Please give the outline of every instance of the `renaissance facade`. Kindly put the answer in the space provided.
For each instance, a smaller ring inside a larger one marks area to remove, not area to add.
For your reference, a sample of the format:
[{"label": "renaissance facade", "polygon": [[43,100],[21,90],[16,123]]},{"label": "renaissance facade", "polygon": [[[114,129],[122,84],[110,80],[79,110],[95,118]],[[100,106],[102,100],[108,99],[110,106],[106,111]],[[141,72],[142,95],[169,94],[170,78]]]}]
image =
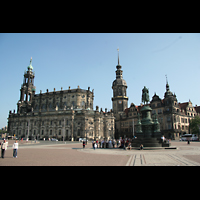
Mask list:
[{"label": "renaissance facade", "polygon": [[[166,91],[164,94],[164,98],[162,99],[155,93],[152,99],[148,105],[152,108],[152,119],[157,118],[160,124],[160,130],[162,135],[169,139],[178,139],[182,135],[190,132],[189,127],[190,120],[196,116],[196,115],[200,115],[200,106],[193,106],[191,101],[186,102],[182,103],[178,102],[176,95],[171,92],[169,85],[167,80],[166,83]],[[123,137],[128,137],[132,138],[136,130],[136,125],[138,121],[138,114],[142,115],[140,111],[143,106],[143,104],[137,106],[133,102],[128,108],[127,84],[122,75],[123,71],[121,70],[122,66],[119,63],[119,54],[118,56],[118,63],[116,73],[116,78],[113,82],[112,86],[113,92],[112,102],[115,119],[115,132],[116,138]]]},{"label": "renaissance facade", "polygon": [[114,131],[115,118],[112,112],[107,112],[106,108],[104,113],[101,108],[100,112],[98,106],[96,106],[96,110],[93,110],[94,90],[90,91],[90,86],[87,90],[79,88],[79,86],[75,89],[67,88],[69,89],[64,91],[62,87],[60,91],[55,91],[49,92],[48,88],[45,93],[40,92],[39,94],[35,94],[36,90],[34,83],[35,73],[33,73],[32,60],[31,58],[30,64],[27,71],[25,71],[23,83],[20,90],[20,99],[17,104],[17,113],[10,111],[8,119],[8,131],[10,135],[14,135],[20,138],[25,137],[40,139],[45,138],[56,138],[60,140],[78,140],[79,138],[98,139],[103,138],[107,139],[114,138],[115,129]]}]

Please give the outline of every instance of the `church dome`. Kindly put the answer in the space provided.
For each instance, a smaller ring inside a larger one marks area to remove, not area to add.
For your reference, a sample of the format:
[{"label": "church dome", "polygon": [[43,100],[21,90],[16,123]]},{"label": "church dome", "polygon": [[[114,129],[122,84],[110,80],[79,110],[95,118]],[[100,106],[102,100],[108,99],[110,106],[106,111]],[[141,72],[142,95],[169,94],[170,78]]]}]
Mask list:
[{"label": "church dome", "polygon": [[127,84],[125,80],[121,78],[122,79],[117,79],[113,81],[112,87],[113,87],[117,85],[122,85],[127,87]]}]

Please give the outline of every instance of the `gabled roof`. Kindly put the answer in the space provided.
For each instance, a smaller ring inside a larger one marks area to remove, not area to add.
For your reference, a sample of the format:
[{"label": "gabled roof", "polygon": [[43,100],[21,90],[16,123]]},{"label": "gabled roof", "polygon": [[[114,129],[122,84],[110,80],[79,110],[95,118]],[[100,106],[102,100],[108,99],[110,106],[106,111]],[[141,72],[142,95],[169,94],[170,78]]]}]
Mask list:
[{"label": "gabled roof", "polygon": [[153,101],[161,101],[160,97],[157,95],[156,96],[156,92],[152,98],[151,104]]},{"label": "gabled roof", "polygon": [[181,110],[185,110],[186,112],[186,107],[188,106],[188,102],[184,102],[186,103],[180,103],[178,104]]},{"label": "gabled roof", "polygon": [[197,113],[200,113],[200,106],[197,106],[193,108],[195,109]]}]

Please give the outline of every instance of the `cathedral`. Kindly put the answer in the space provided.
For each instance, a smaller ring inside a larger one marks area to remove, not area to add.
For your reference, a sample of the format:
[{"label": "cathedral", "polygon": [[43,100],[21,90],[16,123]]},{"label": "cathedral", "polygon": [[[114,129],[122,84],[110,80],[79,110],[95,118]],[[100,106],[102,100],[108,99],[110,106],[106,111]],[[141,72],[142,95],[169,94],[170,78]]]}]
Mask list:
[{"label": "cathedral", "polygon": [[13,111],[9,111],[8,124],[8,133],[19,138],[28,137],[31,139],[56,138],[59,140],[66,140],[75,141],[81,138],[85,138],[97,140],[102,139],[111,139],[115,137],[115,119],[113,113],[109,111],[108,113],[106,108],[104,113],[102,109],[99,111],[99,106],[96,106],[96,110],[93,109],[94,90],[90,91],[90,86],[86,90],[79,87],[72,89],[69,86],[68,90],[63,90],[63,88],[59,91],[55,90],[51,92],[47,89],[45,93],[40,90],[40,94],[36,94],[36,88],[34,85],[35,72],[33,74],[32,59],[31,57],[30,64],[24,74],[24,79],[20,91],[20,98],[17,104],[17,112]]},{"label": "cathedral", "polygon": [[[155,93],[152,99],[148,105],[152,108],[152,118],[157,118],[160,124],[160,130],[162,135],[169,139],[178,139],[182,135],[190,132],[189,127],[190,120],[196,116],[196,115],[200,116],[200,106],[193,106],[191,101],[186,102],[182,103],[178,102],[176,95],[171,92],[169,84],[166,79],[166,91],[164,94],[164,98],[162,99]],[[127,84],[122,75],[123,71],[121,69],[122,67],[119,62],[119,53],[118,55],[118,64],[116,67],[116,78],[113,82],[112,87],[113,91],[112,104],[112,108],[115,118],[115,134],[116,138],[123,137],[133,138],[134,134],[136,130],[136,125],[138,121],[138,114],[142,115],[140,111],[144,105],[135,105],[133,102],[128,108]]]}]

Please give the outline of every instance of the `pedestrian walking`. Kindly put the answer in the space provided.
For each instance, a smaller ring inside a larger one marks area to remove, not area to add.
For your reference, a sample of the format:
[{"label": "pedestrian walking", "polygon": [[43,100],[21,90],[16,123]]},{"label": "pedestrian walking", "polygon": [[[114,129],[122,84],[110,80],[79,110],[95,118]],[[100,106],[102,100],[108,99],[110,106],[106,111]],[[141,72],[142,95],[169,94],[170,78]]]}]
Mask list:
[{"label": "pedestrian walking", "polygon": [[119,148],[121,145],[121,140],[119,140],[118,142]]},{"label": "pedestrian walking", "polygon": [[112,145],[113,143],[113,148],[115,148],[115,140],[113,138]]},{"label": "pedestrian walking", "polygon": [[4,140],[1,145],[1,157],[4,158],[5,152],[7,149],[8,144],[5,139]]},{"label": "pedestrian walking", "polygon": [[104,140],[102,140],[101,143],[101,148],[104,148]]},{"label": "pedestrian walking", "polygon": [[140,150],[143,150],[143,144],[140,145]]},{"label": "pedestrian walking", "polygon": [[112,146],[112,142],[113,141],[109,140],[109,148],[113,147]]},{"label": "pedestrian walking", "polygon": [[94,149],[94,151],[97,146],[97,144],[95,142],[93,146]]},{"label": "pedestrian walking", "polygon": [[161,139],[164,144],[165,139],[164,135],[162,135]]},{"label": "pedestrian walking", "polygon": [[17,158],[18,144],[17,139],[13,145],[13,158]]},{"label": "pedestrian walking", "polygon": [[129,142],[128,147],[130,151],[131,149],[131,142]]},{"label": "pedestrian walking", "polygon": [[83,141],[83,148],[85,148],[85,141]]}]

